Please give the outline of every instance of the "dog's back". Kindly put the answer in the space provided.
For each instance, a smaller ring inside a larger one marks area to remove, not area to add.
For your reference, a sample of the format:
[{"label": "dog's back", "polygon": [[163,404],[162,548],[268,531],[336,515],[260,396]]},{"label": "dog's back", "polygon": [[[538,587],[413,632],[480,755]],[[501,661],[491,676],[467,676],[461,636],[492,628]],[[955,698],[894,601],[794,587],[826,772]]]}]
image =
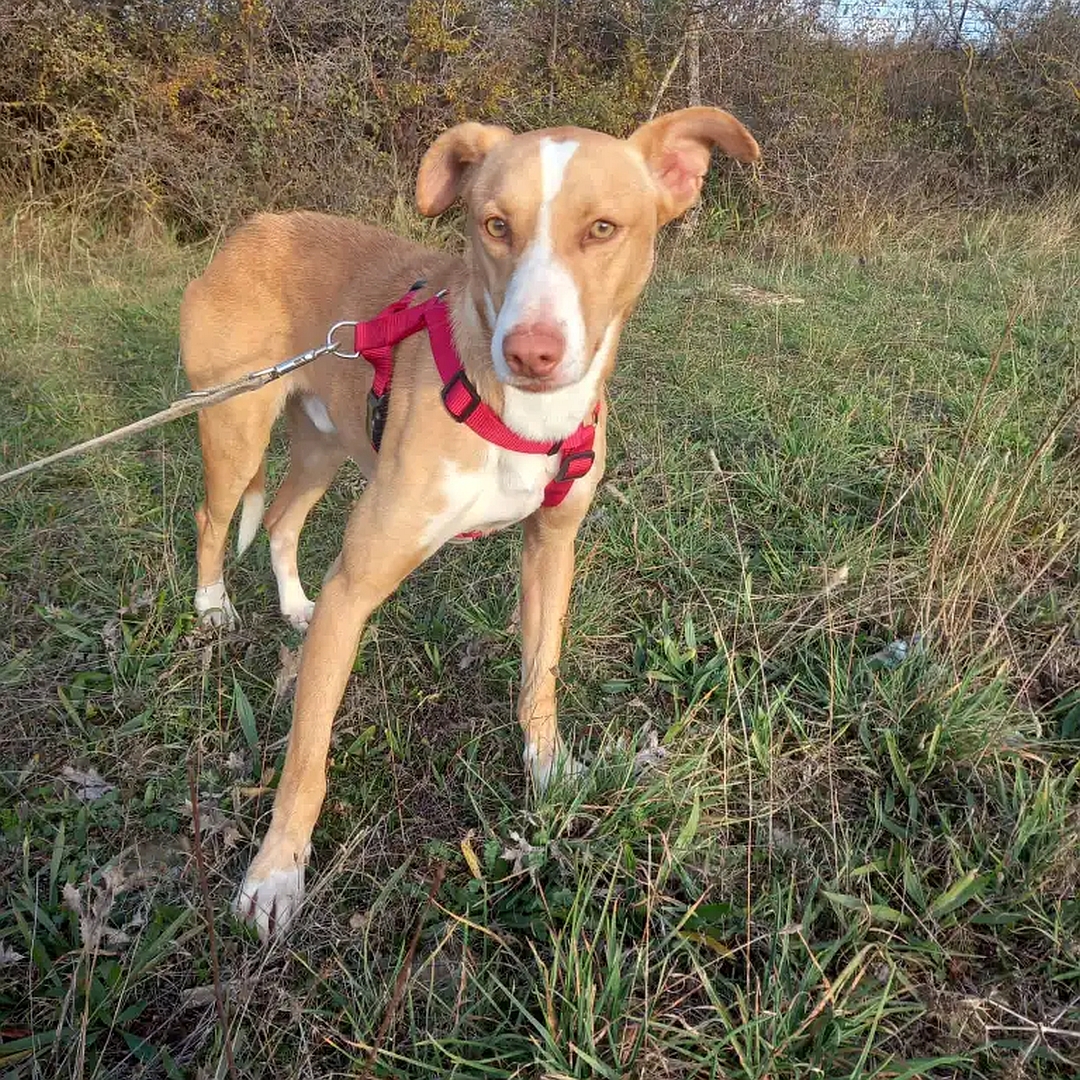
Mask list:
[{"label": "dog's back", "polygon": [[353,219],[303,211],[282,214],[260,213],[234,230],[201,276],[187,286],[180,309],[180,341],[184,369],[193,388],[201,389],[284,359],[320,343],[329,325],[341,319],[367,319],[400,294],[399,285],[460,260]]}]

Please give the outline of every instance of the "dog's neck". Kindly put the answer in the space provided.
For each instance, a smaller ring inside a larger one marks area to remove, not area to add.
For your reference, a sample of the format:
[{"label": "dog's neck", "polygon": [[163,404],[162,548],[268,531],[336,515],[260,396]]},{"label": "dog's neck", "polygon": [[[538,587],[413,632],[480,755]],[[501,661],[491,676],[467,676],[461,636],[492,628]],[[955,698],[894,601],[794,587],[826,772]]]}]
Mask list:
[{"label": "dog's neck", "polygon": [[450,309],[456,349],[469,377],[486,403],[499,414],[506,425],[523,437],[539,441],[564,439],[590,418],[612,369],[622,321],[611,325],[584,376],[576,383],[547,392],[530,392],[506,385],[495,374],[492,357],[493,326],[485,307],[483,285],[469,278],[462,287],[452,291]]}]

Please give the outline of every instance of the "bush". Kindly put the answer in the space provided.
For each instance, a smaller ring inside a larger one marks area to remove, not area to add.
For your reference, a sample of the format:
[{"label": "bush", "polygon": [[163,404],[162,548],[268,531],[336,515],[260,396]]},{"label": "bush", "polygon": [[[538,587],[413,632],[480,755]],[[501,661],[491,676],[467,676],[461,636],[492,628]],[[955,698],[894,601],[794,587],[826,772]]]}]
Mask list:
[{"label": "bush", "polygon": [[[624,134],[656,108],[681,107],[692,95],[681,58],[689,23],[686,3],[532,0],[497,5],[486,0],[385,0],[361,6],[348,0],[246,0],[217,2],[41,0],[0,22],[0,181],[9,189],[47,198],[75,193],[112,213],[149,211],[185,235],[205,235],[258,208],[300,206],[380,215],[408,196],[419,157],[436,133],[464,117],[503,122],[519,129],[571,122]],[[736,194],[749,210],[791,216],[844,214],[859,206],[1039,197],[1058,187],[1080,188],[1080,102],[1073,75],[1080,63],[1080,17],[1072,4],[1031,2],[1012,9],[1011,22],[980,20],[977,42],[950,23],[919,28],[902,39],[871,41],[831,30],[817,17],[790,7],[746,1],[709,7],[700,17],[700,97],[730,108],[750,125],[766,150],[760,184],[746,184],[746,173],[720,171],[717,189]]]}]

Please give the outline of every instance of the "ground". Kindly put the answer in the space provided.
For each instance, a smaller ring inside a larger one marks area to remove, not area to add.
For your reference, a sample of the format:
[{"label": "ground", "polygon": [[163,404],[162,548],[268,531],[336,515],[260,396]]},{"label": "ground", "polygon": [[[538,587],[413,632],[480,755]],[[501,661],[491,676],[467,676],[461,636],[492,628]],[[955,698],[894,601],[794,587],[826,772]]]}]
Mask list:
[{"label": "ground", "polygon": [[[372,620],[336,728],[327,804],[316,834],[308,903],[292,935],[266,951],[228,915],[228,903],[266,823],[290,715],[290,673],[301,638],[278,618],[265,537],[226,572],[244,626],[236,633],[198,631],[192,619],[194,511],[201,485],[194,418],[0,489],[0,777],[0,1063],[11,1077],[337,1077],[1073,1077],[1080,1068],[1080,493],[1077,216],[1049,211],[928,223],[859,240],[720,230],[714,220],[669,247],[626,337],[613,387],[609,472],[583,530],[561,679],[562,723],[589,772],[541,802],[526,787],[515,721],[517,532],[439,553]],[[9,467],[155,410],[184,388],[175,349],[182,286],[211,257],[212,243],[183,247],[149,231],[125,237],[27,208],[8,214],[0,250],[0,462]],[[315,592],[362,481],[348,468],[316,513],[300,549],[304,583]],[[198,793],[204,874],[195,856],[189,778]]]}]

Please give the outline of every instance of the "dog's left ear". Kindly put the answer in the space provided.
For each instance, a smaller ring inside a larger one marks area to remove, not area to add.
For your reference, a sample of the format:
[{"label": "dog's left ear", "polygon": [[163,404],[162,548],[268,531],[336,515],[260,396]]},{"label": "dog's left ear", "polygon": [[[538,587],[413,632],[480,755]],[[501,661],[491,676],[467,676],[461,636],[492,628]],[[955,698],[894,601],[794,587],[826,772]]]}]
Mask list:
[{"label": "dog's left ear", "polygon": [[439,215],[447,209],[460,194],[468,169],[480,163],[494,146],[511,138],[513,134],[507,127],[467,122],[455,126],[442,134],[428,150],[422,159],[416,185],[416,202],[421,214],[431,217]]},{"label": "dog's left ear", "polygon": [[643,156],[659,189],[659,224],[663,224],[690,208],[698,199],[713,149],[717,148],[740,162],[754,162],[761,156],[758,144],[748,130],[731,114],[719,108],[693,107],[669,113],[645,124],[632,134],[628,140]]}]

